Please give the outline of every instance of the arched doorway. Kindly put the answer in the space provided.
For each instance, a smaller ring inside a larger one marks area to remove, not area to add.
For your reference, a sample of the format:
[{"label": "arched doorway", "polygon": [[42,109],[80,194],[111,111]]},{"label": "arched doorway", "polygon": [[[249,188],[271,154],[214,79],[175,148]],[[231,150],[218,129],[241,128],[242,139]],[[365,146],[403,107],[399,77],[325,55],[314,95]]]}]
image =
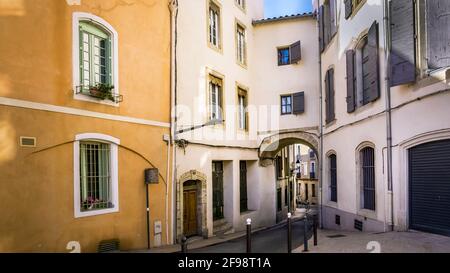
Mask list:
[{"label": "arched doorway", "polygon": [[177,192],[179,203],[177,207],[177,230],[178,238],[183,235],[188,237],[197,235],[207,237],[208,235],[206,220],[206,208],[207,204],[206,191],[206,175],[195,170],[191,170],[180,177]]}]

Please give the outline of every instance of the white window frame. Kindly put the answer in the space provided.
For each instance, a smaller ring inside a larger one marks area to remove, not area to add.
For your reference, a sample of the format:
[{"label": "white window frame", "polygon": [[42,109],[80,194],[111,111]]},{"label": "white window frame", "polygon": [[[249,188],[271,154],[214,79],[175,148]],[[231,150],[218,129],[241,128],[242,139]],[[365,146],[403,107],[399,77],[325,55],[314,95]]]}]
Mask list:
[{"label": "white window frame", "polygon": [[[75,135],[74,148],[74,217],[77,218],[93,216],[114,213],[119,212],[119,200],[118,177],[118,147],[120,144],[120,140],[111,136],[95,133],[86,133],[82,134]],[[93,141],[106,143],[110,145],[110,162],[111,184],[111,200],[115,207],[111,208],[89,211],[81,211],[80,196],[80,141]]]},{"label": "white window frame", "polygon": [[[374,142],[369,141],[365,141],[358,146],[355,151],[355,159],[356,167],[355,178],[357,182],[356,185],[356,193],[357,193],[356,197],[357,215],[365,217],[376,220],[378,219],[379,204],[380,204],[378,197],[379,197],[378,192],[380,185],[378,182],[377,168],[378,164],[377,159],[377,151]],[[364,196],[363,189],[362,164],[361,151],[365,148],[369,148],[367,147],[374,149],[375,183],[375,210],[371,210],[363,208],[363,200]]]},{"label": "white window frame", "polygon": [[79,72],[80,64],[80,40],[79,29],[80,21],[88,21],[101,28],[111,36],[112,45],[111,54],[112,58],[111,65],[113,80],[114,92],[119,95],[119,70],[118,47],[118,33],[107,21],[93,14],[82,12],[74,12],[72,20],[72,62],[74,99],[108,105],[118,107],[120,104],[107,100],[99,100],[83,94],[76,94],[76,90],[80,83],[80,70]]},{"label": "white window frame", "polygon": [[[222,14],[222,9],[220,4],[214,0],[208,0],[207,13],[208,40],[208,44],[211,48],[220,52],[222,52],[222,23],[221,18]],[[212,38],[213,34],[213,25],[214,23],[215,29],[214,34],[216,38],[216,42],[215,44]]]},{"label": "white window frame", "polygon": [[237,7],[239,7],[244,13],[246,10],[246,0],[235,0],[235,3]]},{"label": "white window frame", "polygon": [[247,63],[247,47],[246,40],[247,32],[246,27],[242,24],[240,22],[236,21],[236,34],[235,32],[236,38],[236,58],[239,65],[246,67]]}]

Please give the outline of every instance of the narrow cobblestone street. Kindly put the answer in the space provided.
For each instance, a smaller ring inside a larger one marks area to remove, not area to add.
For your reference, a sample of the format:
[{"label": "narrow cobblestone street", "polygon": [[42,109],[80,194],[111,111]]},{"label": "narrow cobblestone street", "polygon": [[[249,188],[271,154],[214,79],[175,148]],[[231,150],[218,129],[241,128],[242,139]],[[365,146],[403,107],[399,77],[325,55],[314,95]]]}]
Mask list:
[{"label": "narrow cobblestone street", "polygon": [[[254,233],[252,236],[252,253],[287,253],[287,230],[286,225],[282,225],[273,228]],[[190,253],[246,253],[246,237],[242,237],[240,238],[216,245],[211,246],[190,251]],[[292,247],[293,249],[301,247],[303,243],[304,222],[297,220],[292,225]],[[312,234],[310,229],[307,237],[311,238]]]}]

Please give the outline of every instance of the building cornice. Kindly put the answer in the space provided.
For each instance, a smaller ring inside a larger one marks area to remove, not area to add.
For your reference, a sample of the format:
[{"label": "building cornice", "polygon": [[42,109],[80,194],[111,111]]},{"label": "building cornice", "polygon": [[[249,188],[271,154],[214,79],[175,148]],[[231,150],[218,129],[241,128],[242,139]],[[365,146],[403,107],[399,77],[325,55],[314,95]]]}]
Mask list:
[{"label": "building cornice", "polygon": [[310,12],[307,13],[297,14],[283,16],[268,18],[257,20],[253,20],[252,24],[255,26],[264,24],[269,23],[285,21],[300,19],[307,18],[309,17],[314,18],[315,14],[316,13]]}]

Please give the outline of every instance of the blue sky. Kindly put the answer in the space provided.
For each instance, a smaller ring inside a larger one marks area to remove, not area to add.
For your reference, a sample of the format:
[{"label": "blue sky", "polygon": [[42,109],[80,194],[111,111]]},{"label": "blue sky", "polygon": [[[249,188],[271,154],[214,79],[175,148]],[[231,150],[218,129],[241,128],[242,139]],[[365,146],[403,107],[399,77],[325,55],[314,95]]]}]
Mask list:
[{"label": "blue sky", "polygon": [[312,0],[265,0],[265,17],[267,18],[285,15],[298,14],[296,13],[310,12],[312,9]]}]

